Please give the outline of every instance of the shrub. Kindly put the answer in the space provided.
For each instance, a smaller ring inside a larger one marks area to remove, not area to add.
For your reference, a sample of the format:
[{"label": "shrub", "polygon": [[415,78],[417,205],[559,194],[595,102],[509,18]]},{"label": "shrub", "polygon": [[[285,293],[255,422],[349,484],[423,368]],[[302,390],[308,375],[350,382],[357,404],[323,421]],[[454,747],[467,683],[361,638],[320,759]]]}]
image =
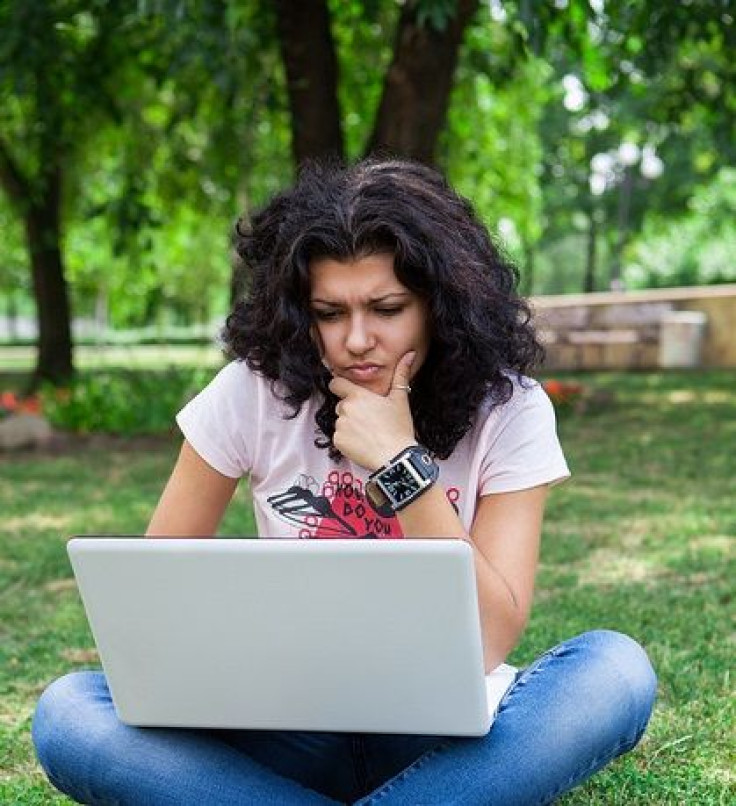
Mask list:
[{"label": "shrub", "polygon": [[41,404],[44,414],[53,426],[65,430],[86,433],[93,432],[126,435],[166,433],[174,428],[174,414],[212,377],[213,369],[171,368],[162,371],[140,370],[110,370],[81,373],[67,389],[45,387],[41,394]]}]

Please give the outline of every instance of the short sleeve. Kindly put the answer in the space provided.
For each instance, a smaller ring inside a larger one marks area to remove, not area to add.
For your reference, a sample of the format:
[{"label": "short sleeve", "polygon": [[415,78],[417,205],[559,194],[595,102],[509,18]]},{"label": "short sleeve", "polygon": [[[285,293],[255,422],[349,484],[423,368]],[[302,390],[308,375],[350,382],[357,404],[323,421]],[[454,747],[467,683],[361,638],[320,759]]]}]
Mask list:
[{"label": "short sleeve", "polygon": [[259,396],[255,377],[243,362],[232,362],[224,367],[207,386],[178,413],[176,420],[185,438],[199,455],[212,467],[225,476],[239,478],[249,473],[252,465],[252,457],[256,448]]},{"label": "short sleeve", "polygon": [[479,449],[483,455],[480,472],[479,487],[480,495],[522,490],[543,484],[556,484],[569,477],[570,473],[557,434],[555,413],[551,402],[540,384],[528,379],[521,383],[515,384],[513,397],[508,403],[492,411],[481,435]]}]

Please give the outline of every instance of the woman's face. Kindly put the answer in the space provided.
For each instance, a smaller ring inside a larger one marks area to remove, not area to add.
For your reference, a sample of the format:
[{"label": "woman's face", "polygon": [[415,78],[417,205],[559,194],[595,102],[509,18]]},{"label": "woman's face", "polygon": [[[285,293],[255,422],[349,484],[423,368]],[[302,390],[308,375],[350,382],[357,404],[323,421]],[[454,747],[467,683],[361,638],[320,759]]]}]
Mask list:
[{"label": "woman's face", "polygon": [[411,370],[411,377],[415,376],[426,358],[430,340],[426,303],[418,296],[400,283],[395,274],[393,254],[380,253],[345,262],[327,258],[317,259],[310,264],[311,294],[310,306],[314,323],[314,334],[324,362],[334,375],[343,377],[378,394],[385,395],[389,392],[397,363],[409,351],[417,351]]}]

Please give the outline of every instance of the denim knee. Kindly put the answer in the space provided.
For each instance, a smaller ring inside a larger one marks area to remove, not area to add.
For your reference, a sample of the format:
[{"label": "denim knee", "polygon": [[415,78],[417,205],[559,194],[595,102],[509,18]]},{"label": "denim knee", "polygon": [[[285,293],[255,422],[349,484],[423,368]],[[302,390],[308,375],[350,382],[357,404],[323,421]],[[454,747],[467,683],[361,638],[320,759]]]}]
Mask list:
[{"label": "denim knee", "polygon": [[634,732],[631,736],[630,746],[636,744],[641,737],[653,711],[657,688],[657,678],[651,663],[644,649],[632,638],[619,632],[608,630],[596,630],[584,634],[573,640],[583,642],[588,659],[587,667],[590,675],[596,679],[601,696],[606,700],[617,699],[622,703]]},{"label": "denim knee", "polygon": [[614,665],[628,685],[630,695],[642,710],[651,710],[656,695],[657,683],[656,675],[646,652],[640,644],[626,634],[609,630],[598,630],[587,633],[590,645],[600,657],[602,662]]},{"label": "denim knee", "polygon": [[79,762],[84,745],[95,741],[98,726],[94,708],[88,706],[101,699],[99,695],[104,687],[102,674],[98,672],[74,672],[53,681],[42,694],[37,704],[32,723],[32,738],[38,760],[52,782],[58,786],[61,778],[70,761]]}]

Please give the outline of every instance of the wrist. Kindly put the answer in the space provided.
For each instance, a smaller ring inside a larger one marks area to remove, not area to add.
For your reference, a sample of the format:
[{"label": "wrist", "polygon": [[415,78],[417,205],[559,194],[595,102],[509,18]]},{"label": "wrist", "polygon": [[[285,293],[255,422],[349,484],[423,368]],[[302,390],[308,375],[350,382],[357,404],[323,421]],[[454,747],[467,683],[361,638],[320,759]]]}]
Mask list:
[{"label": "wrist", "polygon": [[372,474],[376,473],[393,461],[397,459],[403,452],[418,445],[415,438],[406,438],[377,448],[375,459],[367,469]]},{"label": "wrist", "polygon": [[387,509],[397,512],[405,508],[433,486],[439,475],[439,469],[427,450],[413,442],[371,474],[366,485],[366,495],[376,510]]}]

